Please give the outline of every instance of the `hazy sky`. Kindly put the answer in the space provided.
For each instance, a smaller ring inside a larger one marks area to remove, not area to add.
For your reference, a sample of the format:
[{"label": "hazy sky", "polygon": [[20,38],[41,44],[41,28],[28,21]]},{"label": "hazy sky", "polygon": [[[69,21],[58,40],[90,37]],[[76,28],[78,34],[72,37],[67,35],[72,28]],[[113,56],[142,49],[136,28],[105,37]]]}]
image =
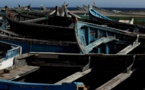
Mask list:
[{"label": "hazy sky", "polygon": [[27,6],[25,5],[31,4],[31,7],[38,7],[42,4],[46,6],[47,7],[55,7],[56,5],[61,6],[64,2],[69,3],[69,7],[73,7],[85,5],[92,5],[94,1],[95,3],[96,1],[97,6],[100,7],[129,7],[127,8],[134,7],[141,8],[145,8],[145,0],[0,0],[0,7],[5,7],[3,6],[7,5],[11,7],[17,7],[19,3],[22,6]]}]

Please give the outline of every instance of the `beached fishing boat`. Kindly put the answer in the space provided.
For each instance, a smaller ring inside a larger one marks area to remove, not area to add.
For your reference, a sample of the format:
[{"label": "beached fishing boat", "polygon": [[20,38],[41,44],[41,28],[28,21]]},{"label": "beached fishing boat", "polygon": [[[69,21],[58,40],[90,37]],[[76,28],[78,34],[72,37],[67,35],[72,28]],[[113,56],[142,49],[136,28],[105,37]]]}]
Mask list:
[{"label": "beached fishing boat", "polygon": [[109,10],[98,7],[95,3],[95,1],[93,7],[96,11],[97,11],[101,13],[106,16],[116,16],[114,17],[118,16],[117,17],[123,16],[121,17],[144,17],[144,11],[138,11],[132,10],[128,11],[114,10],[116,9],[112,10]]},{"label": "beached fishing boat", "polygon": [[71,18],[66,17],[56,16],[42,17],[37,18],[32,15],[28,15],[21,13],[19,14],[15,14],[15,16],[14,20],[9,18],[10,17],[6,17],[9,21],[10,26],[10,30],[6,30],[0,29],[0,31],[2,34],[0,36],[2,41],[10,42],[16,44],[21,45],[23,49],[23,53],[32,52],[53,52],[74,53],[79,53],[79,49],[77,45],[75,37],[74,28],[72,23],[74,23],[73,19]]},{"label": "beached fishing boat", "polygon": [[[144,60],[145,56],[144,55],[145,53],[143,49],[145,48],[144,45],[144,35],[143,37],[141,36],[140,38],[139,34],[136,34],[113,28],[108,27],[94,24],[85,22],[78,21],[76,24],[75,31],[77,42],[81,51],[85,54],[89,56],[90,56],[91,65],[90,66],[92,65],[100,68],[100,67],[104,68],[106,67],[107,71],[109,68],[113,69],[117,69],[117,67],[119,67],[123,69],[124,66],[121,65],[124,65],[129,66],[129,62],[131,65],[131,63],[134,59],[132,58],[135,58],[135,60],[139,61],[139,62]],[[102,70],[104,69],[99,69]],[[137,59],[136,57],[137,55]],[[96,64],[97,62],[97,66]],[[126,66],[125,68],[127,68]],[[106,62],[108,63],[105,63]]]},{"label": "beached fishing boat", "polygon": [[[60,17],[62,18],[54,16],[50,17],[52,16],[46,17],[42,17],[34,19],[28,20],[24,20],[20,19],[19,16],[13,20],[8,17],[6,17],[10,25],[10,30],[16,33],[26,37],[30,37],[34,38],[33,37],[41,39],[50,39],[50,40],[54,38],[60,40],[67,40],[65,41],[70,40],[68,41],[74,40],[73,28],[69,27],[69,25],[73,22],[66,17]],[[20,20],[19,22],[19,18]]]},{"label": "beached fishing boat", "polygon": [[[17,57],[14,59],[14,63],[12,67],[13,68],[10,68],[0,72],[0,89],[3,90],[9,90],[7,89],[16,90],[22,89],[27,90],[45,90],[43,89],[50,90],[77,90],[81,89],[83,90],[87,90],[83,82],[65,82],[57,84],[57,83],[52,83],[52,81],[55,82],[55,80],[59,81],[62,78],[58,78],[56,80],[56,77],[55,73],[58,73],[56,69],[56,71],[51,71],[52,67],[51,69],[47,68],[45,68],[37,66],[31,66],[27,64],[24,58],[20,60],[19,61]],[[27,80],[30,77],[27,77],[32,75],[34,75],[31,79]],[[49,73],[49,75],[46,76],[46,74],[48,74],[48,72],[53,72],[53,74],[51,73]],[[45,82],[42,80],[39,79],[45,79]],[[73,73],[73,70],[72,72],[69,73]],[[38,76],[41,75],[42,73],[42,76]],[[7,66],[6,64],[5,66]],[[60,68],[59,70],[61,70]],[[58,75],[57,77],[59,77]],[[65,77],[61,77],[63,78]],[[34,79],[36,80],[33,80]]]},{"label": "beached fishing boat", "polygon": [[[94,8],[91,6],[88,7],[88,8],[91,14],[95,14],[95,16],[100,18],[112,21],[116,21],[117,20],[114,20],[108,17],[97,11],[99,9],[96,10],[94,6]],[[126,23],[133,24],[134,22],[134,18],[130,19],[132,20],[121,20],[123,19],[118,20],[118,22]]]},{"label": "beached fishing boat", "polygon": [[[71,52],[78,53],[79,51],[79,49],[76,42],[75,37],[74,30],[73,28],[65,27],[64,26],[71,24],[71,21],[70,21],[64,17],[61,18],[57,17],[49,17],[50,25],[40,24],[34,23],[25,23],[28,21],[40,20],[40,22],[38,23],[47,23],[47,18],[36,19],[29,19],[32,17],[30,17],[31,15],[26,16],[28,15],[20,14],[20,21],[16,21],[19,20],[19,18],[18,18],[14,21],[15,20],[10,20],[10,28],[11,30],[1,30],[2,33],[5,33],[0,35],[1,36],[1,40],[8,42],[10,42],[16,44],[21,45],[23,49],[23,53],[32,52],[64,52],[73,53]],[[54,26],[56,25],[61,25],[59,26]],[[64,23],[60,22],[63,21],[64,21]],[[14,31],[13,30],[16,30],[16,32]],[[55,21],[58,20],[57,22]],[[24,27],[26,28],[21,28]],[[19,26],[20,24],[20,28]],[[18,33],[17,31],[18,29]],[[28,31],[25,31],[26,30]]]},{"label": "beached fishing boat", "polygon": [[76,34],[76,38],[79,46],[83,53],[87,54],[90,53],[98,53],[111,54],[115,54],[119,52],[120,51],[125,48],[122,47],[125,46],[127,47],[129,44],[132,44],[133,48],[132,50],[139,46],[141,42],[143,45],[144,41],[144,34],[142,35],[134,33],[127,32],[119,29],[113,28],[108,27],[95,24],[84,22],[78,21],[76,24],[75,32]]},{"label": "beached fishing boat", "polygon": [[[98,21],[96,23],[101,25],[105,25],[109,27],[118,28],[118,29],[127,30],[131,32],[142,33],[144,33],[145,31],[145,27],[141,25],[132,24],[124,23],[112,20],[108,19],[107,20],[104,16],[103,18],[102,15],[99,14],[99,16],[98,17],[98,12],[93,8],[91,6],[89,9],[89,16],[90,20],[94,21]],[[100,17],[99,17],[100,16],[102,16]]]},{"label": "beached fishing boat", "polygon": [[21,55],[22,51],[22,47],[20,46],[5,42],[1,41],[0,42],[0,58],[1,56],[0,63],[0,70],[3,70],[13,66],[14,62],[14,58],[17,56]]}]

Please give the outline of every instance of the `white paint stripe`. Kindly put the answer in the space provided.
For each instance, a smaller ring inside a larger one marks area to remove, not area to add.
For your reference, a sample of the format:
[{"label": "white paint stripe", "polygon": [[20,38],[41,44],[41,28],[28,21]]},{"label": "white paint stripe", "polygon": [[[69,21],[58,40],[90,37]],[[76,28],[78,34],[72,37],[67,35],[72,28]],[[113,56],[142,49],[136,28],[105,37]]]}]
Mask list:
[{"label": "white paint stripe", "polygon": [[14,57],[10,58],[7,60],[1,62],[0,65],[0,70],[7,68],[12,66],[13,64]]}]

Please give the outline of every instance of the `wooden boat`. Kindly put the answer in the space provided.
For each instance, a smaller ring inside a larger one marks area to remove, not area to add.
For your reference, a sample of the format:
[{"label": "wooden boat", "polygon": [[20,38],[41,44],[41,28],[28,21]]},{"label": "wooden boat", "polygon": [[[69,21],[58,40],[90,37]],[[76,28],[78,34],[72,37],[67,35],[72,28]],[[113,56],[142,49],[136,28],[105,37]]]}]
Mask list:
[{"label": "wooden boat", "polygon": [[[75,32],[76,34],[77,41],[79,45],[79,46],[83,53],[87,54],[92,52],[93,54],[94,52],[97,53],[114,54],[118,53],[121,49],[121,48],[123,49],[124,48],[120,46],[119,43],[125,46],[125,44],[127,45],[132,44],[133,48],[132,50],[134,49],[142,43],[143,45],[144,41],[144,34],[141,35],[139,34],[127,32],[119,29],[113,28],[108,27],[95,24],[84,22],[78,21],[76,24]],[[124,45],[123,43],[124,41]],[[102,45],[104,46],[101,46]]]},{"label": "wooden boat", "polygon": [[[110,70],[110,69],[119,70],[119,68],[123,70],[123,69],[127,68],[130,64],[134,64],[135,63],[132,63],[134,59],[133,60],[134,56],[136,61],[137,61],[135,64],[140,63],[141,65],[140,61],[144,63],[145,53],[143,49],[145,48],[144,45],[144,35],[143,37],[141,36],[140,38],[139,34],[136,34],[113,28],[108,27],[94,24],[91,23],[78,21],[76,24],[75,30],[77,42],[81,51],[85,54],[89,56],[90,56],[91,65],[89,66],[101,68],[99,69],[103,71],[103,69]],[[125,65],[127,66],[122,66]],[[140,66],[139,64],[138,66]],[[142,64],[141,66],[143,66]],[[106,62],[108,63],[105,63]]]},{"label": "wooden boat", "polygon": [[[43,52],[66,52],[70,53],[75,52],[73,53],[79,52],[79,50],[77,46],[75,38],[74,30],[73,28],[65,27],[66,26],[72,23],[65,17],[60,18],[58,17],[49,17],[49,21],[52,21],[50,22],[48,23],[47,19],[48,18],[41,18],[40,16],[38,17],[42,19],[38,21],[37,20],[38,16],[35,17],[31,15],[27,15],[22,13],[16,15],[15,20],[8,19],[10,20],[10,23],[9,23],[11,27],[9,28],[12,30],[6,30],[0,29],[0,32],[5,34],[0,34],[1,40],[22,46],[23,50],[22,53],[26,53],[31,51],[34,52],[38,52],[36,51]],[[13,25],[19,26],[20,25],[20,27],[16,27],[14,31]],[[23,22],[24,20],[26,21],[30,21],[30,22],[32,23],[28,23]],[[36,20],[34,21],[37,22],[38,23],[33,23],[32,22],[31,21]],[[64,21],[64,23],[61,23],[61,21]],[[54,26],[56,25],[61,25],[59,26]],[[22,27],[26,27],[27,28],[22,28]],[[28,30],[28,32],[24,31],[27,30]],[[55,21],[58,20],[58,22]],[[19,25],[15,25],[18,24],[20,24]],[[49,25],[44,25],[47,24]],[[15,31],[16,29],[16,33]],[[17,31],[18,29],[18,33]],[[45,24],[42,24],[43,23]],[[33,32],[35,33],[32,33]]]},{"label": "wooden boat", "polygon": [[[74,39],[75,38],[73,33],[74,29],[69,27],[68,27],[72,22],[65,17],[60,18],[58,17],[43,17],[35,19],[27,20],[23,21],[19,21],[13,20],[7,17],[6,17],[9,22],[11,31],[12,31],[23,36],[28,37],[35,38],[44,39],[48,39],[53,40],[53,39],[61,41],[61,40],[64,41],[73,41]],[[24,27],[26,28],[21,28]],[[57,19],[57,23],[56,21]],[[57,30],[57,34],[56,32]],[[62,22],[63,21],[65,22]]]},{"label": "wooden boat", "polygon": [[99,18],[98,16],[98,12],[94,9],[91,7],[89,9],[89,16],[90,20],[96,21],[98,22],[94,22],[101,25],[106,25],[106,26],[120,29],[127,31],[139,33],[144,33],[145,31],[145,27],[141,25],[131,24],[119,22],[111,20],[108,19],[108,20],[102,17],[103,18]]},{"label": "wooden boat", "polygon": [[[100,18],[112,21],[116,21],[104,15],[97,11],[98,9],[97,10],[95,9],[91,6],[89,6],[90,13],[95,14],[95,16]],[[130,19],[132,20],[122,20],[122,19],[117,22],[119,22],[133,24],[134,22],[134,18]],[[94,12],[94,10],[95,10],[95,11]]]},{"label": "wooden boat", "polygon": [[21,55],[22,49],[22,47],[20,46],[5,42],[1,41],[0,42],[0,58],[1,56],[0,61],[0,70],[3,70],[13,66],[14,62],[14,58],[17,56]]},{"label": "wooden boat", "polygon": [[121,17],[119,16],[128,17],[144,17],[145,14],[143,12],[145,11],[141,12],[143,11],[132,11],[134,10],[129,11],[125,11],[113,10],[108,10],[97,7],[95,3],[93,6],[93,7],[95,10],[101,13],[106,16],[117,16]]},{"label": "wooden boat", "polygon": [[[73,27],[69,27],[70,25],[70,24],[74,23],[72,18],[57,16],[49,16],[49,18],[39,16],[39,19],[37,16],[35,17],[32,15],[27,15],[23,13],[19,13],[21,14],[15,14],[15,20],[13,20],[8,17],[6,17],[9,21],[10,26],[10,30],[6,30],[0,29],[0,31],[2,34],[0,36],[1,40],[8,42],[9,42],[20,45],[23,49],[24,48],[22,53],[33,52],[54,52],[71,53],[79,53],[79,51],[80,51],[76,42],[75,36],[74,29]],[[26,28],[21,28],[24,27]]]},{"label": "wooden boat", "polygon": [[[94,11],[91,9],[89,9],[93,12],[91,13],[95,12],[96,13],[95,16],[101,18],[108,20],[115,21],[117,20],[114,20],[110,18],[99,12],[99,10],[95,8],[95,6],[92,7],[91,5],[90,7],[87,8],[92,8],[96,11]],[[123,19],[118,20],[118,22],[126,23],[133,24],[134,22],[134,18],[130,19],[132,20],[121,20]],[[98,11],[97,12],[97,10],[98,10]],[[110,10],[110,12],[111,12],[111,11]]]},{"label": "wooden boat", "polygon": [[[59,90],[57,89],[67,90],[71,89],[72,90],[79,90],[77,89],[87,90],[83,82],[72,82],[56,83],[52,83],[56,80],[59,81],[60,79],[55,76],[54,72],[57,73],[59,72],[54,71],[56,70],[50,71],[52,70],[52,66],[51,69],[37,66],[31,66],[27,64],[25,59],[24,58],[19,60],[17,59],[19,58],[15,57],[13,67],[6,70],[0,72],[0,89],[3,90],[7,90],[11,88],[11,90],[17,90],[21,89],[28,90],[43,90],[45,88],[47,90]],[[53,74],[52,73],[47,76],[45,75],[49,73],[47,72],[53,72]],[[45,83],[42,79],[41,81],[40,78],[43,79],[44,79],[45,76]],[[33,75],[32,76],[30,80],[29,76]],[[72,72],[69,73],[73,73],[73,70]],[[43,74],[42,75],[42,76],[39,75]],[[28,79],[28,77],[29,78],[29,82]],[[35,79],[37,80],[32,80]],[[60,68],[59,70],[61,70]],[[38,77],[37,75],[38,73]],[[39,79],[37,78],[39,77]],[[11,54],[12,56],[12,53]]]}]

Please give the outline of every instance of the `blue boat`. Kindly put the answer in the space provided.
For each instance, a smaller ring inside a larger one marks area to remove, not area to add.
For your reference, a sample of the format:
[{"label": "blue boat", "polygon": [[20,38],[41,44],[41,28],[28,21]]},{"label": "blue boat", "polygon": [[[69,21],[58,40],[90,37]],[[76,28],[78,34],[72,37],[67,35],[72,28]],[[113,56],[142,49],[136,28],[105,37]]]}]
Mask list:
[{"label": "blue boat", "polygon": [[123,49],[129,45],[132,44],[132,48],[134,49],[140,45],[140,43],[144,44],[145,35],[143,33],[142,35],[134,33],[130,33],[130,32],[114,28],[112,28],[100,25],[84,22],[79,21],[76,23],[75,34],[76,32],[76,37],[78,44],[80,48],[84,54],[93,53],[95,53],[114,54],[118,53],[121,49]]},{"label": "blue boat", "polygon": [[[110,18],[98,12],[90,5],[89,8],[89,12],[90,14],[103,19],[108,20],[115,21]],[[90,18],[91,18],[91,17],[90,16]]]},{"label": "blue boat", "polygon": [[[119,68],[122,70],[126,69],[131,65],[138,64],[138,65],[136,66],[140,66],[144,67],[143,63],[144,65],[145,52],[143,51],[145,47],[144,46],[144,41],[145,37],[139,34],[129,32],[117,29],[91,23],[78,21],[76,24],[76,26],[75,30],[77,42],[81,51],[83,52],[83,54],[90,56],[90,66],[93,67],[97,67],[101,70],[103,71],[103,69],[109,70],[113,69],[117,71],[118,70],[119,72]],[[135,64],[134,62],[135,60]],[[141,63],[139,64],[137,63]]]},{"label": "blue boat", "polygon": [[94,22],[94,23],[107,26],[108,27],[110,27],[120,29],[127,31],[129,31],[133,33],[138,33],[142,34],[140,33],[144,34],[145,32],[145,26],[134,24],[125,23],[121,22],[115,21],[103,15],[94,9],[95,8],[90,7],[89,10],[89,17],[91,21],[92,19],[92,23],[93,21],[97,21],[98,22]]}]

